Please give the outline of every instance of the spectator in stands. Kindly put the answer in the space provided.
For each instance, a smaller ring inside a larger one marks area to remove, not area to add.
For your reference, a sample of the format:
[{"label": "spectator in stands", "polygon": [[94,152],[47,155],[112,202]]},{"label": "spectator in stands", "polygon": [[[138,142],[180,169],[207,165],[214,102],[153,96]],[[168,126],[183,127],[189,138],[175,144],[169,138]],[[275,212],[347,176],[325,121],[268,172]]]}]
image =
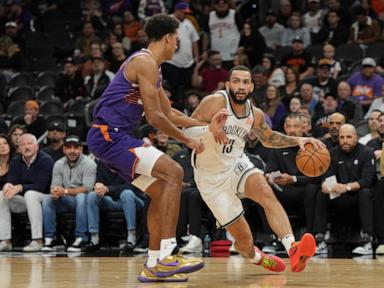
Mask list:
[{"label": "spectator in stands", "polygon": [[142,29],[142,26],[132,13],[132,12],[128,10],[124,12],[124,18],[123,23],[124,35],[130,39],[132,43],[134,43],[138,41],[138,35],[137,35],[139,30]]},{"label": "spectator in stands", "polygon": [[251,94],[251,96],[257,103],[257,105],[261,105],[265,102],[266,96],[266,92],[268,84],[268,77],[267,79],[268,74],[265,68],[260,65],[256,65],[252,70],[252,79],[254,83],[254,88]]},{"label": "spectator in stands", "polygon": [[81,98],[85,94],[84,87],[84,81],[80,71],[79,71],[76,63],[72,57],[69,57],[64,60],[63,72],[58,75],[57,80],[55,86],[55,96],[59,98],[63,103],[65,108],[68,104],[68,101],[73,100],[71,101]]},{"label": "spectator in stands", "polygon": [[17,44],[23,54],[27,53],[26,52],[26,43],[24,37],[22,37],[20,33],[19,28],[16,22],[10,21],[6,23],[5,24],[5,35],[9,36],[12,39],[13,43]]},{"label": "spectator in stands", "polygon": [[[305,176],[298,170],[295,164],[295,159],[298,151],[298,147],[288,147],[290,148],[273,149],[269,154],[269,158],[266,169],[266,176],[268,180],[274,188],[275,194],[286,210],[290,213],[298,211],[304,212],[306,225],[306,229],[309,233],[313,231],[315,201],[317,193],[320,188],[319,182],[317,179]],[[284,128],[285,134],[289,136],[302,137],[303,135],[300,115],[296,114],[291,114],[286,117],[284,124]],[[280,171],[281,175],[275,178],[271,176],[271,172]]]},{"label": "spectator in stands", "polygon": [[358,123],[362,118],[363,116],[363,109],[359,101],[351,97],[351,88],[348,82],[344,81],[340,81],[337,88],[339,98],[339,102],[338,107],[339,111],[344,114],[347,120],[347,122],[354,124]]},{"label": "spectator in stands", "polygon": [[88,230],[91,235],[91,239],[86,248],[87,252],[97,250],[99,247],[99,241],[100,209],[110,211],[123,211],[127,226],[127,236],[126,243],[119,248],[123,252],[132,253],[133,249],[136,244],[136,218],[138,210],[143,209],[145,197],[143,193],[138,191],[135,187],[130,184],[127,184],[125,180],[120,177],[116,172],[111,170],[100,161],[97,161],[97,169],[96,182],[93,191],[89,192],[87,196],[87,204]]},{"label": "spectator in stands", "polygon": [[132,43],[131,49],[128,54],[129,54],[128,56],[137,51],[143,48],[146,48],[148,44],[148,38],[145,33],[144,29],[139,29],[137,33],[137,38],[138,38],[137,42]]},{"label": "spectator in stands", "polygon": [[20,154],[21,153],[19,145],[19,142],[20,136],[26,132],[25,127],[25,126],[19,124],[15,124],[9,128],[8,137],[10,140],[11,145],[16,154]]},{"label": "spectator in stands", "polygon": [[280,94],[283,101],[288,107],[290,99],[294,96],[298,96],[299,94],[298,89],[299,77],[299,72],[289,67],[288,66],[285,70],[285,84],[284,86],[280,86]]},{"label": "spectator in stands", "polygon": [[293,9],[292,4],[290,0],[280,0],[279,9],[277,20],[278,23],[286,27],[288,27],[290,18],[294,10]]},{"label": "spectator in stands", "polygon": [[381,96],[381,89],[384,84],[383,78],[375,73],[376,64],[375,60],[369,57],[365,57],[362,62],[362,71],[354,73],[348,80],[352,90],[352,97],[360,102],[366,112],[372,103],[375,98]]},{"label": "spectator in stands", "polygon": [[281,130],[283,122],[283,120],[286,115],[287,111],[284,104],[282,102],[280,97],[278,88],[272,85],[268,85],[268,86],[266,90],[266,98],[265,103],[261,106],[263,111],[267,113],[271,119],[272,121],[272,126],[271,128],[275,130]]},{"label": "spectator in stands", "polygon": [[318,102],[318,100],[315,96],[313,92],[313,88],[312,85],[308,83],[305,83],[301,86],[300,91],[300,96],[302,100],[302,106],[308,108],[309,111],[311,115],[314,115],[316,106]]},{"label": "spectator in stands", "polygon": [[323,25],[323,19],[325,15],[325,13],[324,9],[321,9],[320,4],[320,0],[308,0],[308,10],[303,16],[303,26],[309,29],[309,30],[311,37],[311,43],[315,43],[316,40],[318,36],[318,34]]},{"label": "spectator in stands", "polygon": [[203,97],[203,96],[199,91],[195,90],[190,90],[185,93],[186,97],[186,103],[184,111],[185,114],[190,116],[197,107]]},{"label": "spectator in stands", "polygon": [[297,37],[292,40],[292,51],[287,54],[283,58],[281,62],[281,66],[285,67],[289,67],[300,74],[299,79],[301,80],[308,77],[313,75],[314,72],[312,55],[305,51],[302,38]]},{"label": "spectator in stands", "polygon": [[7,182],[7,178],[9,169],[9,165],[11,160],[13,156],[14,151],[12,145],[12,144],[9,139],[5,134],[0,134],[0,192],[3,188],[3,187]]},{"label": "spectator in stands", "polygon": [[310,115],[306,113],[302,113],[301,112],[297,113],[299,114],[301,121],[302,126],[303,136],[307,137],[311,137],[312,135],[312,123]]},{"label": "spectator in stands", "polygon": [[178,107],[184,107],[184,92],[192,87],[192,78],[194,67],[199,61],[200,56],[199,51],[198,42],[200,38],[195,28],[190,20],[185,15],[192,13],[189,7],[189,3],[181,2],[175,5],[173,16],[179,21],[178,33],[179,39],[178,48],[170,61],[165,62],[162,66],[162,75],[169,83],[173,89],[173,99],[177,104]]},{"label": "spectator in stands", "polygon": [[[335,11],[337,12],[339,17],[340,17],[340,24],[343,25],[348,28],[352,23],[352,16],[349,10],[349,4],[342,6],[339,0],[329,0],[325,3],[329,11]],[[327,25],[328,20],[326,17],[325,21],[325,25]]]},{"label": "spectator in stands", "polygon": [[328,92],[328,93],[325,94],[324,99],[323,101],[318,103],[315,113],[313,117],[313,121],[314,125],[313,130],[314,137],[318,138],[321,137],[328,132],[328,125],[329,121],[328,120],[330,116],[331,115],[336,112],[337,112],[338,106],[338,97],[334,94]]},{"label": "spectator in stands", "polygon": [[144,22],[150,17],[153,15],[161,13],[163,14],[167,14],[167,9],[165,5],[163,0],[149,0],[151,1],[145,0],[140,0],[138,9],[137,14],[138,12],[138,17]]},{"label": "spectator in stands", "polygon": [[200,88],[202,92],[206,93],[210,93],[214,91],[219,89],[223,89],[228,73],[226,69],[222,67],[222,60],[220,52],[216,51],[208,51],[208,59],[203,59],[195,66],[194,71],[192,77],[192,86],[196,88]]},{"label": "spectator in stands", "polygon": [[49,147],[45,147],[42,151],[49,155],[50,155],[54,162],[55,162],[65,156],[63,151],[64,141],[66,134],[64,124],[59,121],[54,121],[48,124],[48,132],[47,137],[50,143]]},{"label": "spectator in stands", "polygon": [[378,131],[377,131],[379,124],[378,119],[379,121],[379,116],[380,116],[382,112],[379,110],[372,110],[372,111],[369,116],[368,121],[368,125],[370,132],[363,136],[358,140],[360,144],[366,145],[369,141],[378,137],[379,137]]},{"label": "spectator in stands", "polygon": [[263,56],[261,65],[267,70],[268,74],[268,84],[279,88],[281,86],[285,85],[285,74],[283,70],[275,65],[275,59],[272,53],[265,53]]},{"label": "spectator in stands", "polygon": [[277,22],[276,13],[271,9],[270,9],[266,12],[265,19],[265,25],[259,28],[260,33],[262,34],[265,40],[267,47],[274,50],[279,47],[282,46],[281,44],[283,33],[284,35],[285,28],[284,26],[278,23]]},{"label": "spectator in stands", "polygon": [[154,147],[155,147],[166,154],[170,157],[172,158],[177,152],[181,150],[181,147],[177,144],[170,143],[169,138],[169,136],[163,132],[159,130],[155,131]]},{"label": "spectator in stands", "polygon": [[302,40],[303,46],[304,48],[308,47],[311,43],[310,33],[308,28],[304,27],[302,27],[301,19],[301,15],[297,12],[293,12],[290,17],[289,20],[288,28],[284,31],[284,33],[282,37],[282,46],[287,46],[291,45],[292,42],[293,44],[294,39],[300,38]]},{"label": "spectator in stands", "polygon": [[56,235],[56,212],[61,213],[75,210],[76,216],[75,240],[67,250],[69,252],[81,252],[85,247],[88,241],[87,208],[86,203],[87,193],[93,189],[95,183],[97,166],[95,162],[82,154],[83,148],[79,137],[74,135],[69,135],[64,142],[64,154],[66,155],[55,163],[53,169],[53,174],[50,191],[50,195],[44,196],[43,203],[44,226],[45,244],[42,250],[46,252],[52,251],[57,246]]},{"label": "spectator in stands", "polygon": [[377,97],[372,103],[369,107],[368,111],[365,116],[364,118],[367,119],[371,113],[371,112],[375,110],[380,110],[378,111],[384,112],[384,84],[381,88],[381,90],[380,97]]},{"label": "spectator in stands", "polygon": [[377,118],[377,132],[378,136],[368,141],[366,145],[372,149],[374,153],[375,157],[378,176],[380,176],[381,170],[380,171],[381,164],[382,154],[384,135],[384,113],[382,112],[381,111]]},{"label": "spectator in stands", "polygon": [[32,242],[23,248],[23,252],[33,252],[40,251],[43,246],[43,220],[41,204],[45,194],[49,192],[49,185],[52,175],[53,160],[46,154],[38,150],[39,148],[36,137],[31,134],[23,134],[20,138],[20,144],[21,154],[14,157],[11,161],[8,173],[7,182],[0,193],[0,251],[8,251],[12,250],[11,235],[11,212],[18,213],[27,212],[31,226]]},{"label": "spectator in stands", "polygon": [[339,145],[339,131],[341,126],[345,124],[345,117],[342,113],[336,112],[331,115],[328,119],[328,132],[330,133],[325,134],[322,139],[323,141],[326,145],[328,149],[330,149]]},{"label": "spectator in stands", "polygon": [[[339,134],[339,141],[340,145],[331,150],[331,165],[324,177],[321,193],[318,193],[316,201],[315,218],[314,230],[318,244],[316,251],[319,254],[325,254],[328,250],[325,241],[325,234],[328,221],[329,208],[334,207],[334,212],[349,211],[353,211],[355,215],[359,215],[362,228],[362,240],[364,245],[360,247],[356,247],[352,252],[359,254],[372,254],[372,248],[371,239],[373,232],[373,210],[372,187],[375,177],[374,155],[370,148],[358,143],[356,130],[351,124],[346,124],[341,126]],[[330,184],[326,179],[333,176],[336,177],[336,184]],[[359,212],[357,213],[356,206]]]},{"label": "spectator in stands", "polygon": [[208,20],[208,26],[204,29],[207,33],[203,39],[203,51],[208,50],[208,46],[212,50],[218,51],[221,55],[223,61],[223,65],[228,71],[232,66],[234,56],[239,45],[240,37],[240,32],[242,28],[242,20],[236,10],[231,8],[230,5],[229,0],[215,0],[214,10],[209,13]]},{"label": "spectator in stands", "polygon": [[[97,57],[102,58],[104,57],[104,52],[100,43],[92,43],[91,46],[90,51],[90,55],[87,55],[83,57],[82,62],[83,62],[82,67],[82,75],[84,78],[92,73],[92,69],[93,65],[92,59]],[[106,48],[105,54],[111,58],[113,54],[112,51],[112,44],[117,43],[117,38],[116,41],[112,41],[110,37],[108,44],[110,45]],[[108,34],[110,35],[114,35],[112,32]]]},{"label": "spectator in stands", "polygon": [[81,11],[83,16],[83,20],[87,22],[91,22],[93,26],[96,30],[101,31],[105,30],[108,26],[108,21],[104,14],[103,13],[102,7],[100,1],[94,0],[90,0],[92,1],[82,1],[81,6]]},{"label": "spectator in stands", "polygon": [[82,35],[77,38],[75,42],[75,49],[79,50],[81,56],[86,56],[91,55],[91,44],[94,43],[102,43],[102,41],[99,37],[95,35],[95,32],[93,26],[91,22],[84,22],[83,26]]},{"label": "spectator in stands", "polygon": [[117,41],[121,43],[124,49],[124,50],[129,51],[131,48],[131,39],[125,36],[122,24],[118,23],[116,23],[113,28],[113,32],[117,39]]},{"label": "spectator in stands", "polygon": [[367,45],[372,44],[378,41],[380,37],[380,24],[375,20],[368,16],[367,10],[361,6],[357,6],[354,11],[355,13],[356,21],[351,25],[349,34],[349,38],[348,43],[350,44],[354,44]]},{"label": "spectator in stands", "polygon": [[96,57],[92,59],[92,66],[93,70],[91,74],[84,79],[85,87],[85,95],[90,98],[93,99],[98,99],[106,88],[110,82],[110,78],[108,76],[105,71],[105,63],[103,58],[99,57]]},{"label": "spectator in stands", "polygon": [[[271,149],[264,147],[259,140],[259,139],[256,134],[252,129],[246,136],[245,139],[246,139],[245,150],[248,156],[251,155],[260,157],[264,163],[264,164],[268,162],[269,156]],[[262,167],[260,168],[265,168],[266,167]]]},{"label": "spectator in stands", "polygon": [[289,113],[299,113],[299,109],[301,108],[301,98],[297,96],[293,96],[290,100],[289,105]]},{"label": "spectator in stands", "polygon": [[19,27],[23,34],[26,34],[30,32],[34,32],[35,31],[34,27],[33,16],[31,12],[23,5],[21,0],[12,0],[7,3],[9,5],[7,10],[8,14],[7,16],[9,20],[18,23]]},{"label": "spectator in stands", "polygon": [[323,46],[323,50],[324,58],[328,60],[329,61],[331,66],[330,69],[330,76],[334,79],[336,80],[341,72],[342,72],[342,69],[341,62],[335,59],[335,48],[331,44],[327,44]]},{"label": "spectator in stands", "polygon": [[122,20],[123,13],[128,10],[133,12],[133,2],[130,0],[110,0],[112,1],[108,1],[108,3],[106,6],[106,10],[114,22],[117,22]]},{"label": "spectator in stands", "polygon": [[319,99],[319,101],[322,101],[326,93],[330,93],[334,95],[337,93],[336,82],[331,76],[330,69],[331,71],[332,64],[329,59],[323,58],[318,61],[317,68],[317,77],[311,79],[307,82],[312,85],[314,92],[315,97]]},{"label": "spectator in stands", "polygon": [[23,54],[18,45],[14,43],[10,37],[6,35],[0,36],[0,69],[5,76],[10,79],[12,75],[16,72],[24,71],[28,70],[29,66],[28,58]]},{"label": "spectator in stands", "polygon": [[110,62],[109,70],[113,72],[113,73],[117,73],[121,65],[126,59],[125,51],[123,45],[119,42],[115,42],[117,43],[112,44],[112,57],[111,57],[109,62]]},{"label": "spectator in stands", "polygon": [[173,158],[176,162],[180,164],[184,171],[184,176],[182,184],[182,189],[180,203],[180,212],[177,227],[177,237],[180,238],[189,232],[190,238],[186,246],[183,247],[179,250],[183,253],[201,253],[203,249],[202,240],[202,221],[203,211],[206,207],[197,188],[195,183],[193,169],[191,165],[191,153],[189,149],[185,148],[175,154]]},{"label": "spectator in stands", "polygon": [[239,50],[243,49],[245,54],[249,61],[250,67],[254,67],[256,65],[261,63],[263,55],[266,51],[267,46],[266,45],[264,37],[255,26],[254,26],[249,22],[245,22],[242,28],[241,33],[239,44]]},{"label": "spectator in stands", "polygon": [[24,117],[21,121],[21,123],[17,123],[25,126],[26,132],[30,133],[34,135],[38,138],[46,131],[46,127],[45,122],[42,117],[39,117],[39,105],[37,101],[35,100],[29,100],[25,102],[24,107]]},{"label": "spectator in stands", "polygon": [[322,27],[318,34],[317,38],[317,42],[321,45],[330,44],[336,47],[342,44],[346,44],[348,39],[349,31],[347,26],[343,25],[340,21],[340,16],[338,10],[329,10],[326,16],[327,23]]}]

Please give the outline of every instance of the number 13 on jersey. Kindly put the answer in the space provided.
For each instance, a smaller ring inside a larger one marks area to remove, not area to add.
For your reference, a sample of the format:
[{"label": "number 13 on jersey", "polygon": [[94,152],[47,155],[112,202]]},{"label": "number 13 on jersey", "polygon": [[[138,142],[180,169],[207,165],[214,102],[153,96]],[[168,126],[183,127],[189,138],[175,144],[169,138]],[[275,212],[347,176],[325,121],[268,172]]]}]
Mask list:
[{"label": "number 13 on jersey", "polygon": [[223,145],[222,152],[223,154],[228,153],[226,154],[231,153],[232,149],[233,149],[233,145],[235,141],[234,139],[230,139],[227,144]]}]

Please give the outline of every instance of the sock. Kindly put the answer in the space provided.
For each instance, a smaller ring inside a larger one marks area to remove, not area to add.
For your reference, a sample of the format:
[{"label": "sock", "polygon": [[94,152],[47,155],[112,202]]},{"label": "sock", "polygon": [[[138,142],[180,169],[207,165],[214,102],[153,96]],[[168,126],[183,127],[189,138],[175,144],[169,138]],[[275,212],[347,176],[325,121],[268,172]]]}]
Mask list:
[{"label": "sock", "polygon": [[49,245],[53,242],[53,238],[46,237],[45,239],[44,237],[45,243],[45,245]]},{"label": "sock", "polygon": [[136,243],[136,230],[134,229],[130,229],[129,231],[128,229],[127,242],[132,244],[133,245],[137,244]]},{"label": "sock", "polygon": [[94,245],[98,245],[99,243],[99,234],[97,233],[91,233],[91,241]]},{"label": "sock", "polygon": [[157,259],[158,259],[160,254],[160,250],[148,250],[148,256],[146,265],[150,268],[155,267],[157,263]]},{"label": "sock", "polygon": [[249,258],[249,261],[254,264],[260,264],[261,258],[261,253],[255,250],[255,256],[253,258]]},{"label": "sock", "polygon": [[176,239],[174,236],[173,238],[163,239],[161,240],[160,247],[160,255],[159,259],[161,260],[171,255],[172,252],[177,245]]},{"label": "sock", "polygon": [[285,248],[289,256],[289,251],[291,247],[293,242],[295,242],[295,239],[293,235],[292,234],[289,234],[285,235],[281,241]]}]

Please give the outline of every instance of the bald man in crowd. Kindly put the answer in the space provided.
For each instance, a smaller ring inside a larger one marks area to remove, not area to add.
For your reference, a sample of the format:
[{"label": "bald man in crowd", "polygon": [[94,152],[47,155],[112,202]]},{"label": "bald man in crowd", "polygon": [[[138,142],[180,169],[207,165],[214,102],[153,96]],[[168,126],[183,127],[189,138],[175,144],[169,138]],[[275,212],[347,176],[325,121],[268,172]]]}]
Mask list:
[{"label": "bald man in crowd", "polygon": [[[362,246],[355,248],[352,252],[357,254],[366,255],[372,254],[373,214],[373,207],[372,186],[376,176],[374,155],[372,150],[368,147],[359,143],[357,133],[355,127],[349,124],[345,124],[340,127],[338,135],[339,141],[339,145],[330,150],[331,158],[331,164],[329,169],[323,179],[321,193],[318,193],[316,201],[314,228],[318,245],[316,250],[317,254],[326,254],[328,250],[324,237],[329,220],[328,213],[332,210],[338,214],[348,212],[360,218],[362,233]],[[335,181],[331,183],[332,177]]]},{"label": "bald man in crowd", "polygon": [[323,139],[321,139],[326,145],[328,149],[330,149],[338,145],[339,143],[339,130],[342,125],[345,124],[346,120],[344,115],[338,112],[336,112],[330,115],[328,119],[328,133],[324,135]]}]

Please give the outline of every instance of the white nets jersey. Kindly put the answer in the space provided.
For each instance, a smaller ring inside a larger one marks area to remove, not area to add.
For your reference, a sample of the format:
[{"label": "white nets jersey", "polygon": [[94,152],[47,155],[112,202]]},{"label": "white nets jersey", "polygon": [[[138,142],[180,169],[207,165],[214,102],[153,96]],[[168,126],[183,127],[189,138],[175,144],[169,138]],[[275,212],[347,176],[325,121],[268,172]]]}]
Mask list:
[{"label": "white nets jersey", "polygon": [[254,117],[250,100],[246,100],[246,116],[238,118],[232,109],[228,93],[226,90],[221,90],[215,93],[222,94],[226,101],[226,108],[228,112],[228,117],[225,125],[223,129],[229,140],[227,144],[220,145],[216,143],[211,133],[207,133],[202,139],[205,149],[202,153],[196,155],[192,160],[195,167],[197,169],[201,172],[211,172],[218,173],[229,170],[244,153],[245,141],[245,136],[249,133],[253,126],[254,121]]}]

